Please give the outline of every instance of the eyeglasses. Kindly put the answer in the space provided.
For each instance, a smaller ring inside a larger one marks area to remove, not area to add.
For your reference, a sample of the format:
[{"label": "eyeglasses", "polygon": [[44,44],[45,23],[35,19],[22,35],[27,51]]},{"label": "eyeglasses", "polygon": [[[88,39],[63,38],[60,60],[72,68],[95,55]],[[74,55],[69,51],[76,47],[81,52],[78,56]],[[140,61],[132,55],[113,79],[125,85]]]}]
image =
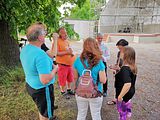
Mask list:
[{"label": "eyeglasses", "polygon": [[99,37],[96,39],[100,40],[104,39]]},{"label": "eyeglasses", "polygon": [[46,36],[48,34],[47,30],[43,30],[41,33],[42,35]]}]

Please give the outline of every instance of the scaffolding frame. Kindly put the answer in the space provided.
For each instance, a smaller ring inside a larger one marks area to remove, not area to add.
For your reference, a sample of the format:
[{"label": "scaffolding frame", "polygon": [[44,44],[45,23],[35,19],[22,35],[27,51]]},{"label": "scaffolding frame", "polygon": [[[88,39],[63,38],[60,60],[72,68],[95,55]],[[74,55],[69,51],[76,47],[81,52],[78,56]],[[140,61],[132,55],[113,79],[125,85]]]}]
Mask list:
[{"label": "scaffolding frame", "polygon": [[[143,2],[145,2],[141,0],[135,0],[134,2],[134,6],[128,6],[129,4],[129,0],[127,0],[127,6],[125,8],[121,8],[120,3],[121,5],[121,0],[115,0],[116,2],[116,8],[112,7],[107,8],[108,10],[115,9],[115,13],[113,14],[102,14],[99,16],[103,17],[107,16],[106,17],[114,19],[113,21],[113,25],[114,31],[112,32],[118,32],[119,28],[120,30],[120,26],[117,22],[118,20],[123,18],[125,19],[129,18],[128,22],[130,22],[131,23],[123,22],[125,23],[121,24],[121,27],[126,26],[131,27],[132,31],[130,32],[135,33],[143,33],[144,31],[144,26],[147,22],[149,26],[150,25],[160,24],[160,21],[158,21],[158,18],[160,18],[160,7],[156,5],[156,0],[153,0],[150,5],[152,6],[148,6],[148,4],[149,3],[145,3],[145,7],[142,3]],[[134,14],[119,14],[119,11],[117,11],[121,9],[133,9],[137,10],[132,13]],[[160,31],[155,30],[155,27],[153,27],[154,30],[151,30],[155,33]],[[108,25],[106,25],[99,25],[99,27],[104,27]],[[149,1],[146,0],[146,1],[147,2]],[[108,27],[110,25],[109,23]],[[149,11],[148,13],[146,12]]]}]

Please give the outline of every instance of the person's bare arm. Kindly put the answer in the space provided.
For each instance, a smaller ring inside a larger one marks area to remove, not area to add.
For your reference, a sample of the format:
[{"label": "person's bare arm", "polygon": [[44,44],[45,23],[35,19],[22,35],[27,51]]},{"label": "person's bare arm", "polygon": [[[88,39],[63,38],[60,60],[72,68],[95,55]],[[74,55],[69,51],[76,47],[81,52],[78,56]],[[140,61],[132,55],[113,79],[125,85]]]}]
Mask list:
[{"label": "person's bare arm", "polygon": [[46,52],[49,57],[52,58],[54,57],[54,52],[50,50],[47,50]]},{"label": "person's bare arm", "polygon": [[52,80],[55,75],[57,71],[58,66],[54,65],[54,69],[52,70],[50,74],[42,74],[38,75],[40,76],[40,79],[43,84],[47,84]]},{"label": "person's bare arm", "polygon": [[60,52],[57,52],[58,57],[59,56],[68,55],[72,55],[72,51],[73,50],[69,49],[68,50]]},{"label": "person's bare arm", "polygon": [[51,49],[45,52],[48,54],[48,56],[52,58],[57,55],[57,42],[59,35],[57,33],[53,33],[52,38],[52,42]]},{"label": "person's bare arm", "polygon": [[76,69],[74,69],[74,82],[75,80],[74,88],[76,88],[76,83],[78,79],[78,73]]},{"label": "person's bare arm", "polygon": [[118,101],[122,101],[123,96],[128,92],[131,86],[131,83],[125,83],[121,91],[121,92],[118,97]]},{"label": "person's bare arm", "polygon": [[99,72],[99,76],[100,82],[104,84],[105,82],[106,84],[106,78],[107,80],[105,70]]}]

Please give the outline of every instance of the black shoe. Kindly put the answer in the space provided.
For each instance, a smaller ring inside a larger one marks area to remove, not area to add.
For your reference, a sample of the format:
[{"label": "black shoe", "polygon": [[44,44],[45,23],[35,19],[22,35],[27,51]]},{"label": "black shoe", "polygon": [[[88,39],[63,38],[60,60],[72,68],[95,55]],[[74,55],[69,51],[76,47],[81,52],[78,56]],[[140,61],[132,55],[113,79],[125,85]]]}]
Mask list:
[{"label": "black shoe", "polygon": [[104,92],[103,95],[103,97],[107,97],[107,92]]},{"label": "black shoe", "polygon": [[61,93],[66,99],[70,99],[70,97],[68,93],[64,92],[62,93],[61,91]]},{"label": "black shoe", "polygon": [[58,105],[54,105],[54,110],[58,109]]},{"label": "black shoe", "polygon": [[75,92],[70,89],[68,89],[67,92],[69,95],[75,95]]},{"label": "black shoe", "polygon": [[65,93],[66,92],[61,92],[61,95],[64,95]]}]

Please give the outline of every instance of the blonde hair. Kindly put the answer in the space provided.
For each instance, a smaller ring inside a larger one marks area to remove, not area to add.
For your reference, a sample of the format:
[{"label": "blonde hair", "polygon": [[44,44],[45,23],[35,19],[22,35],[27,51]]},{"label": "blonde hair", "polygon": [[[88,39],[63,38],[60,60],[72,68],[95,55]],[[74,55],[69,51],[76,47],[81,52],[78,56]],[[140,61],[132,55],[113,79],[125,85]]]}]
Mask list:
[{"label": "blonde hair", "polygon": [[124,53],[123,60],[124,64],[123,62],[124,65],[129,65],[129,66],[131,70],[134,74],[137,74],[137,69],[135,61],[136,61],[136,55],[135,51],[132,47],[126,46],[124,48]]}]

